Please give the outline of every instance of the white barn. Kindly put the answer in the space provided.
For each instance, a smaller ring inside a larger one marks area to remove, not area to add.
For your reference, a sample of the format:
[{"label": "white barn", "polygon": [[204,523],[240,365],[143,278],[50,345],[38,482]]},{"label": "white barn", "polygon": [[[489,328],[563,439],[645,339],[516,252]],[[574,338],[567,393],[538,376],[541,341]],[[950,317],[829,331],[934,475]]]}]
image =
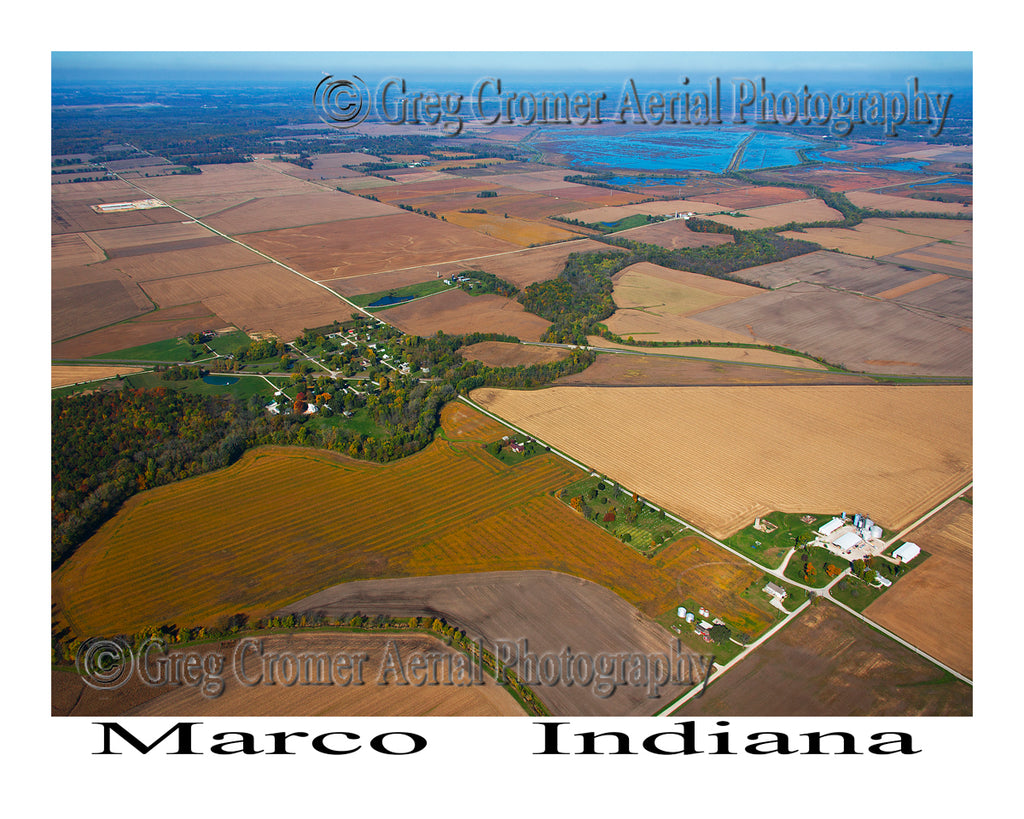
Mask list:
[{"label": "white barn", "polygon": [[839,518],[832,518],[832,519],[818,528],[818,533],[826,537],[831,534],[844,525],[844,522]]},{"label": "white barn", "polygon": [[906,542],[892,553],[892,556],[899,559],[904,563],[909,562],[920,554],[920,548],[915,544],[911,542]]}]

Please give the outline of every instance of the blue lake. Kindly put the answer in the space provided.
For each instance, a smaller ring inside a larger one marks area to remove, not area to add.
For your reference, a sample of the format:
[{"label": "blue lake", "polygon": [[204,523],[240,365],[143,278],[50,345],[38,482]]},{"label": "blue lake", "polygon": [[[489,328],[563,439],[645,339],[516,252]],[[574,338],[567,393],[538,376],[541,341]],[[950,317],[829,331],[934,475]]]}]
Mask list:
[{"label": "blue lake", "polygon": [[367,306],[372,307],[383,307],[401,303],[412,299],[414,296],[393,296],[389,295],[381,298]]},{"label": "blue lake", "polygon": [[[550,141],[545,140],[545,146],[566,156],[574,168],[593,170],[615,169],[645,172],[684,171],[723,172],[749,132],[703,128],[698,130],[652,130],[648,132],[633,131],[617,135],[568,134],[561,130],[545,129],[540,134],[551,137]],[[746,148],[741,168],[750,169],[799,163],[798,149],[812,147],[815,143],[802,138],[780,133],[757,132]]]},{"label": "blue lake", "polygon": [[970,186],[973,184],[972,180],[968,180],[955,178],[950,178],[930,182],[918,183],[910,186],[915,188],[920,187],[953,184],[958,184]]},{"label": "blue lake", "polygon": [[[881,169],[905,172],[923,172],[927,171],[929,163],[921,160],[896,160],[889,162],[861,163],[854,163],[843,159],[823,156],[817,148],[806,152],[807,157],[810,161],[841,165],[858,170],[876,170]],[[826,150],[835,151],[839,149],[835,147],[830,147]]]},{"label": "blue lake", "polygon": [[240,380],[236,377],[215,375],[207,375],[202,377],[202,381],[208,384],[220,386],[228,386],[233,384]]}]

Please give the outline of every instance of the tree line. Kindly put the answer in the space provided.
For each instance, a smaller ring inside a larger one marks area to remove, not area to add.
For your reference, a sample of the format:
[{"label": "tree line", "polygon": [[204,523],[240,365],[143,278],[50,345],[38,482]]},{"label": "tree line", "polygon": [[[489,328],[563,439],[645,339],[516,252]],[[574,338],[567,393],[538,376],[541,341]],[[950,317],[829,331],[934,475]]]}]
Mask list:
[{"label": "tree line", "polygon": [[[323,417],[364,409],[376,426],[372,435],[341,423],[317,423],[300,413],[268,415],[261,395],[242,400],[227,396],[203,396],[167,389],[132,389],[125,382],[120,390],[63,396],[51,402],[52,458],[52,494],[51,563],[55,569],[134,493],[231,465],[250,447],[265,445],[295,445],[325,448],[367,460],[387,462],[420,450],[432,441],[440,424],[441,409],[448,402],[480,386],[532,389],[588,367],[597,356],[582,349],[559,361],[525,366],[497,368],[464,359],[459,351],[465,346],[487,340],[519,342],[515,337],[485,333],[451,336],[441,333],[428,337],[402,336],[403,357],[413,366],[409,376],[383,367],[369,350],[373,365],[357,396],[344,379],[298,377],[296,383],[306,402],[332,406]],[[277,343],[253,341],[248,354],[260,357]],[[335,353],[356,366],[363,354],[354,347]],[[419,378],[419,367],[430,369],[430,379]],[[170,377],[190,377],[182,367]],[[381,327],[381,332],[400,336],[397,330]]]}]

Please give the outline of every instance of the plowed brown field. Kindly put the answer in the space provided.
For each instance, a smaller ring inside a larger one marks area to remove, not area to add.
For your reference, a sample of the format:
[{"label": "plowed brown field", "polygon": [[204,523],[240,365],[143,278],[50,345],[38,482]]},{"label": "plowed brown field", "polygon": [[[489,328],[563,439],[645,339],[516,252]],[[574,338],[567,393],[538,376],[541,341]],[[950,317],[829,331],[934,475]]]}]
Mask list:
[{"label": "plowed brown field", "polygon": [[496,414],[721,538],[774,509],[786,511],[864,509],[888,529],[904,526],[970,481],[972,470],[972,402],[971,387],[781,386],[777,387],[636,388],[559,387],[527,392],[483,388],[473,391],[472,398]]},{"label": "plowed brown field", "polygon": [[959,499],[904,536],[930,554],[929,558],[863,611],[866,616],[968,677],[973,675],[973,622],[972,599],[973,575],[973,506]]},{"label": "plowed brown field", "polygon": [[528,341],[538,341],[550,325],[548,321],[525,310],[519,302],[496,295],[472,296],[460,289],[446,291],[388,309],[383,314],[388,322],[410,335],[429,336],[439,331],[449,334],[488,332],[507,334]]},{"label": "plowed brown field", "polygon": [[[148,686],[135,677],[120,689],[105,691],[88,688],[76,674],[53,672],[53,715],[82,716],[128,715],[135,716],[481,716],[523,716],[523,710],[507,691],[484,673],[482,685],[446,685],[447,680],[460,681],[444,674],[445,661],[438,659],[438,674],[423,685],[397,685],[394,673],[383,675],[388,685],[377,685],[387,661],[397,661],[407,674],[416,658],[452,654],[456,651],[432,636],[400,633],[381,635],[325,632],[321,633],[262,636],[262,655],[255,650],[246,653],[243,670],[233,664],[238,641],[188,648],[204,657],[214,654],[226,661],[222,675],[225,690],[215,698],[206,697],[196,686]],[[333,684],[285,684],[288,678],[274,677],[274,685],[243,686],[235,672],[241,670],[251,678],[262,673],[264,682],[271,679],[259,657],[292,656],[304,654],[353,657],[365,653],[361,676],[325,671],[323,678]]]},{"label": "plowed brown field", "polygon": [[706,218],[730,227],[742,230],[756,230],[777,227],[793,222],[813,222],[842,221],[842,214],[826,205],[822,200],[814,198],[756,208],[744,208],[739,216],[723,215],[713,215]]},{"label": "plowed brown field", "polygon": [[429,265],[412,267],[330,281],[331,288],[345,295],[354,295],[377,292],[435,278],[438,271],[443,275],[468,269],[480,269],[512,283],[521,289],[534,282],[547,280],[556,277],[564,268],[569,253],[612,252],[626,252],[588,239],[581,239],[537,248],[521,249],[499,254]]},{"label": "plowed brown field", "polygon": [[515,245],[485,236],[468,229],[416,214],[403,212],[399,214],[341,221],[258,233],[246,236],[246,243],[307,275],[321,280],[345,277],[504,252],[515,249]]},{"label": "plowed brown field", "polygon": [[490,367],[511,367],[552,362],[560,360],[568,356],[568,350],[560,348],[542,347],[515,344],[504,342],[485,341],[461,348],[459,351],[465,359],[479,361]]},{"label": "plowed brown field", "polygon": [[686,716],[865,716],[970,715],[972,711],[972,687],[952,678],[936,666],[833,605],[822,602],[804,612],[748,658],[710,685],[705,695],[691,699],[675,713]]}]

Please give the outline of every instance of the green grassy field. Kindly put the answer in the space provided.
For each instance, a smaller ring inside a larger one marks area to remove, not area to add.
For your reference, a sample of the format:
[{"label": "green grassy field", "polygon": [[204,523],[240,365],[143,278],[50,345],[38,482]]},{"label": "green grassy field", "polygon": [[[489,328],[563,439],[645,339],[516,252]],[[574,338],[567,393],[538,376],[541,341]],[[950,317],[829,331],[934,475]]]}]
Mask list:
[{"label": "green grassy field", "polygon": [[[93,359],[118,361],[164,361],[168,362],[181,361],[188,361],[209,356],[203,345],[191,345],[179,338],[175,338],[92,356]],[[192,356],[193,349],[200,351],[198,355]]]},{"label": "green grassy field", "polygon": [[224,355],[236,353],[240,348],[245,347],[249,344],[251,340],[247,334],[241,331],[237,331],[218,336],[205,343],[218,354]]},{"label": "green grassy field", "polygon": [[239,378],[233,385],[220,385],[208,384],[200,379],[192,379],[177,381],[162,379],[158,373],[150,372],[131,375],[125,379],[130,387],[149,389],[161,388],[177,390],[200,395],[223,395],[228,394],[241,399],[246,399],[254,395],[261,395],[269,402],[273,398],[274,389],[261,377],[227,373],[213,374]]},{"label": "green grassy field", "polygon": [[722,540],[725,544],[758,563],[769,568],[778,568],[789,549],[795,546],[800,538],[812,539],[819,526],[831,518],[828,514],[813,515],[811,523],[806,523],[801,520],[803,513],[784,513],[775,511],[761,519],[779,527],[769,534],[755,529],[753,524]]},{"label": "green grassy field", "polygon": [[373,438],[380,439],[387,437],[386,431],[377,426],[369,412],[366,408],[361,408],[354,411],[351,417],[345,417],[340,411],[334,413],[329,417],[325,417],[320,413],[313,415],[306,421],[306,425],[313,429],[320,430],[330,428],[345,428]]},{"label": "green grassy field", "polygon": [[[856,611],[861,612],[883,594],[890,590],[888,587],[880,587],[867,583],[858,577],[848,576],[839,581],[830,591],[833,597]],[[894,586],[900,578],[904,577],[914,568],[921,565],[930,554],[923,551],[910,563],[899,566],[882,559],[873,560],[870,567],[878,575],[887,579]]]},{"label": "green grassy field", "polygon": [[444,284],[442,280],[436,279],[390,290],[348,297],[351,302],[372,312],[377,312],[397,305],[397,304],[374,308],[368,306],[380,299],[388,296],[405,297],[412,297],[408,300],[427,296],[453,288]]}]

